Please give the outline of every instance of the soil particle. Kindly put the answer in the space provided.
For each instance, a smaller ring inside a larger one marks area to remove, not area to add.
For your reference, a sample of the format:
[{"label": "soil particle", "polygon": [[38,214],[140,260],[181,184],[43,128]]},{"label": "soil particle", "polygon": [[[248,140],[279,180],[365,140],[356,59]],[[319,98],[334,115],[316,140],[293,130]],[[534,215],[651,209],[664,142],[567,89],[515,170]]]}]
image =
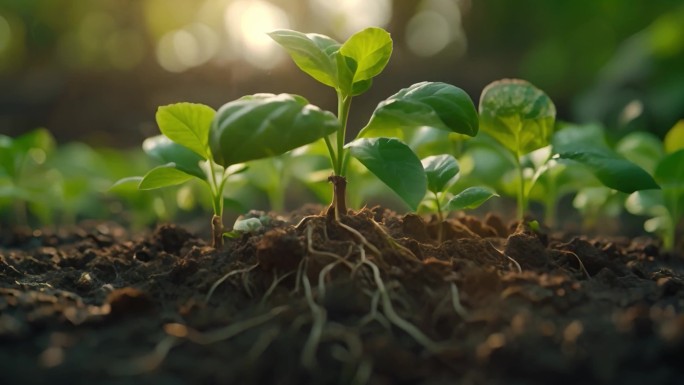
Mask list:
[{"label": "soil particle", "polygon": [[109,306],[110,311],[109,314],[111,318],[121,318],[127,316],[147,313],[154,309],[154,304],[151,298],[143,291],[130,287],[124,287],[126,288],[117,289],[111,292],[107,297],[105,301],[105,305]]}]

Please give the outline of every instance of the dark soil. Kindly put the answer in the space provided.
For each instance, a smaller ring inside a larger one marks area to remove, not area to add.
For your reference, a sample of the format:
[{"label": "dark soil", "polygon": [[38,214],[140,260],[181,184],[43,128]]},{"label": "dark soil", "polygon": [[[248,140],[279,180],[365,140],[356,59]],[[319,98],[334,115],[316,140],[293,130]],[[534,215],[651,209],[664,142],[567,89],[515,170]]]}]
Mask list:
[{"label": "dark soil", "polygon": [[320,209],[304,209],[287,218],[271,216],[270,224],[255,233],[228,240],[223,250],[213,250],[205,241],[174,225],[163,225],[142,239],[113,224],[99,224],[57,233],[17,231],[0,235],[0,384],[517,384],[684,384],[684,257],[660,253],[658,244],[646,238],[612,240],[569,238],[537,233],[522,226],[512,229],[493,216],[482,221],[468,217],[451,219],[442,226],[411,214],[402,216],[380,209],[366,210],[342,218],[342,226],[317,214]]}]

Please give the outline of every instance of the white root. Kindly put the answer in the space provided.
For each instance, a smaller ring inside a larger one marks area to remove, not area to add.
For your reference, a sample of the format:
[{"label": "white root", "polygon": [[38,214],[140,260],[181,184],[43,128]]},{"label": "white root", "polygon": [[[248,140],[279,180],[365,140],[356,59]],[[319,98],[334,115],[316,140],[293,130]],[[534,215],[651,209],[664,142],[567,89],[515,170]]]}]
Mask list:
[{"label": "white root", "polygon": [[[215,290],[227,279],[232,276],[243,273],[247,273],[259,266],[259,262],[254,265],[243,269],[233,270],[229,272],[215,282],[210,289],[205,298],[205,303],[208,303]],[[246,285],[244,279],[242,283]]]},{"label": "white root", "polygon": [[390,322],[411,336],[414,340],[420,344],[430,352],[433,353],[437,352],[439,348],[437,344],[424,334],[415,326],[398,315],[395,311],[392,304],[391,299],[387,291],[384,283],[380,274],[379,267],[365,257],[365,252],[362,247],[360,250],[362,257],[362,262],[371,268],[376,285],[380,293],[380,297],[385,315]]},{"label": "white root", "polygon": [[451,300],[454,310],[461,318],[465,319],[468,315],[467,310],[462,306],[460,302],[460,298],[458,288],[455,283],[452,282],[450,285],[451,293]]},{"label": "white root", "polygon": [[313,317],[313,324],[310,332],[301,354],[301,362],[304,367],[310,369],[314,368],[316,365],[316,353],[323,331],[327,317],[327,311],[321,306],[316,303],[313,296],[309,279],[305,273],[301,277],[306,299]]}]

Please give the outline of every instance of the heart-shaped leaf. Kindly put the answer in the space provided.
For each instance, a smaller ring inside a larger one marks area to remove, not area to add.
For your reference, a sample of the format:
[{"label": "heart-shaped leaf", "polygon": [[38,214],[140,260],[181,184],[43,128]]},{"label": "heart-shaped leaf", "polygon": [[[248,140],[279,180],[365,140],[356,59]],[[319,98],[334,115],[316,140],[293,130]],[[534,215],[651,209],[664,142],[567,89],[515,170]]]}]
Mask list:
[{"label": "heart-shaped leaf", "polygon": [[212,108],[202,104],[186,103],[178,103],[159,107],[156,114],[156,120],[161,132],[170,139],[175,142],[188,148],[205,159],[209,159],[210,155],[208,149],[208,137],[209,131],[215,112]]},{"label": "heart-shaped leaf", "polygon": [[488,187],[475,186],[473,187],[469,187],[453,197],[447,202],[446,208],[448,211],[452,211],[468,209],[475,209],[491,198],[499,195]]},{"label": "heart-shaped leaf", "polygon": [[451,155],[447,154],[430,156],[421,160],[427,179],[427,186],[428,190],[434,193],[443,192],[455,179],[460,170],[457,160]]},{"label": "heart-shaped leaf", "polygon": [[635,164],[608,151],[597,149],[591,149],[586,151],[580,151],[566,152],[558,154],[559,159],[568,159],[576,161],[587,167],[605,186],[622,192],[629,193],[639,190],[654,189],[660,188],[653,178],[644,170]]},{"label": "heart-shaped leaf", "polygon": [[517,79],[504,79],[491,83],[485,87],[480,98],[480,124],[482,131],[493,137],[517,156],[529,153],[548,144],[552,133],[556,114],[555,106],[549,97],[541,90],[526,81]]},{"label": "heart-shaped leaf", "polygon": [[163,135],[160,135],[148,138],[143,142],[143,149],[145,153],[158,160],[166,164],[173,163],[177,169],[185,173],[199,178],[203,180],[206,178],[204,173],[199,164],[204,161],[201,156],[181,145],[172,141],[167,137]]},{"label": "heart-shaped leaf", "polygon": [[405,143],[393,138],[361,138],[350,143],[346,146],[352,156],[358,160],[370,171],[389,187],[405,202],[415,211],[427,192],[427,181],[423,167],[419,159]]},{"label": "heart-shaped leaf", "polygon": [[138,185],[138,189],[143,190],[148,190],[155,189],[177,185],[184,183],[193,178],[194,176],[177,169],[175,164],[170,163],[165,165],[159,166],[149,171],[143,178]]},{"label": "heart-shaped leaf", "polygon": [[392,40],[389,33],[380,28],[370,27],[358,32],[353,35],[340,47],[336,61],[338,73],[339,87],[346,94],[358,95],[368,89],[370,85],[369,80],[381,73],[387,64],[391,56],[392,50]]},{"label": "heart-shaped leaf", "polygon": [[338,42],[328,36],[317,34],[305,34],[300,32],[289,30],[277,30],[267,34],[287,51],[295,63],[301,70],[320,82],[334,88],[338,88],[337,64],[334,56],[340,46]]},{"label": "heart-shaped leaf", "polygon": [[279,155],[296,148],[315,141],[339,130],[339,123],[335,115],[308,103],[306,99],[300,96],[288,94],[257,94],[244,97],[226,104],[219,109],[212,123],[210,135],[210,145],[214,159],[219,164],[227,167],[233,164]]},{"label": "heart-shaped leaf", "polygon": [[403,137],[402,130],[415,130],[426,126],[446,131],[473,136],[477,134],[479,125],[477,112],[472,101],[466,92],[459,88],[449,84],[438,82],[421,82],[401,90],[384,101],[377,106],[367,126],[363,128],[358,137],[384,136]]}]

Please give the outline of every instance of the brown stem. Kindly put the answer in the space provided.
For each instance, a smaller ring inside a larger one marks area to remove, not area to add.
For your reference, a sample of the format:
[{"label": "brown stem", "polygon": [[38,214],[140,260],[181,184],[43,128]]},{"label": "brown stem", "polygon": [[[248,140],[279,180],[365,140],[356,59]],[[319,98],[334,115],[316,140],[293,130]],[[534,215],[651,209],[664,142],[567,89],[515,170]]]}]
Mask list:
[{"label": "brown stem", "polygon": [[347,215],[346,198],[346,186],[347,182],[345,177],[340,176],[336,175],[329,176],[327,180],[333,184],[333,201],[331,205],[328,209],[327,214],[330,218],[333,214],[335,219],[339,219],[341,215]]},{"label": "brown stem", "polygon": [[211,220],[212,232],[212,247],[217,248],[221,248],[223,245],[223,227],[222,216],[214,215]]}]

